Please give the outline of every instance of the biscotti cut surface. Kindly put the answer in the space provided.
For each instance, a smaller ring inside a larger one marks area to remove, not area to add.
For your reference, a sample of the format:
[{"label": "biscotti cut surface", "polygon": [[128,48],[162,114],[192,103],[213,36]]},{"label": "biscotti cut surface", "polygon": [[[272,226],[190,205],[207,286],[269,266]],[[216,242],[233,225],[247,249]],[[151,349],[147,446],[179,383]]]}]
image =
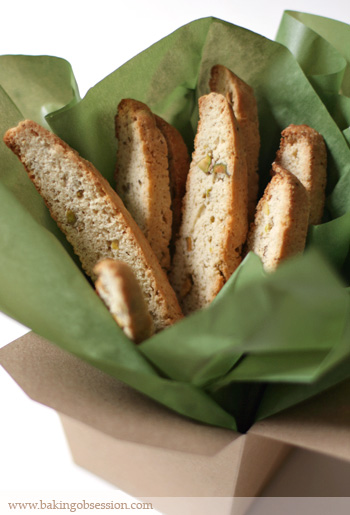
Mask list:
[{"label": "biscotti cut surface", "polygon": [[172,204],[171,206],[173,215],[172,232],[172,247],[175,242],[180,226],[181,222],[182,202],[186,187],[186,181],[189,169],[190,161],[187,148],[181,135],[175,128],[160,117],[156,115],[155,117],[157,126],[162,133],[166,141],[168,149],[168,159],[170,186],[171,198]]},{"label": "biscotti cut surface", "polygon": [[275,161],[280,165],[295,175],[302,183],[308,192],[310,200],[310,213],[309,224],[316,225],[320,223],[322,219],[325,201],[325,191],[327,176],[326,170],[327,166],[327,155],[326,148],[323,137],[317,131],[306,125],[289,125],[282,133],[280,147],[277,153]]},{"label": "biscotti cut surface", "polygon": [[94,268],[94,272],[98,277],[95,286],[96,290],[101,298],[108,308],[116,322],[123,330],[128,337],[136,343],[140,343],[151,336],[154,331],[154,327],[152,319],[150,315],[141,289],[129,265],[123,262],[110,259],[104,259],[97,264]]},{"label": "biscotti cut surface", "polygon": [[24,165],[31,179],[46,203],[52,216],[65,234],[79,257],[87,274],[95,279],[93,268],[98,261],[104,258],[111,258],[123,261],[130,265],[141,287],[157,331],[177,321],[182,315],[175,295],[149,244],[113,189],[92,164],[82,158],[58,137],[32,121],[25,121],[5,134],[4,141],[18,156]]},{"label": "biscotti cut surface", "polygon": [[223,94],[229,100],[231,104],[241,132],[241,136],[246,156],[248,176],[248,212],[249,220],[253,221],[256,205],[259,185],[258,164],[260,145],[259,125],[257,104],[253,89],[245,82],[223,65],[215,65],[212,69],[209,84],[211,91]]},{"label": "biscotti cut surface", "polygon": [[162,133],[157,127],[154,115],[146,105],[133,99],[125,99],[120,102],[115,120],[116,134],[118,145],[116,173],[116,190],[130,213],[148,240],[160,263],[164,269],[168,269],[170,265],[169,245],[172,231],[172,218],[168,163],[168,153],[166,141]]},{"label": "biscotti cut surface", "polygon": [[273,168],[273,176],[266,188],[263,196],[258,203],[254,222],[250,229],[247,240],[247,251],[252,251],[260,257],[266,271],[274,271],[281,262],[287,258],[303,252],[305,245],[308,227],[309,210],[308,195],[302,183],[291,173],[274,163]]},{"label": "biscotti cut surface", "polygon": [[199,103],[200,119],[195,140],[195,146],[186,185],[186,192],[183,203],[183,217],[173,263],[170,279],[186,314],[208,305],[215,297],[241,261],[241,250],[246,238],[247,230],[247,173],[245,157],[240,140],[236,121],[230,103],[221,94],[211,93],[200,98]]}]

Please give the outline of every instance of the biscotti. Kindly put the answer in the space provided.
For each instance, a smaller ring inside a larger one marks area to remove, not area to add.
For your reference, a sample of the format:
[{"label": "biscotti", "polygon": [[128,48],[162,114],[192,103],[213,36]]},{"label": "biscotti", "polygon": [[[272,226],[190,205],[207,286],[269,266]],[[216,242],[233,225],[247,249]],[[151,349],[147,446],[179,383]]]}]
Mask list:
[{"label": "biscotti", "polygon": [[186,185],[186,192],[183,203],[183,217],[171,272],[170,279],[185,313],[187,314],[206,306],[212,301],[241,261],[241,250],[247,236],[247,171],[244,153],[239,136],[238,128],[231,105],[222,94],[211,93],[199,98],[199,109],[200,119],[195,140],[195,146]]},{"label": "biscotti", "polygon": [[277,153],[275,161],[281,166],[297,176],[308,192],[310,201],[310,214],[309,223],[313,225],[321,223],[325,201],[325,197],[327,157],[326,147],[322,136],[314,129],[306,125],[289,125],[282,133],[280,147]]},{"label": "biscotti", "polygon": [[142,291],[130,266],[123,262],[110,259],[104,259],[96,264],[93,271],[97,277],[95,284],[96,291],[104,302],[117,323],[128,337],[136,343],[140,343],[150,337],[154,332],[154,327],[153,322],[148,310]]},{"label": "biscotti", "polygon": [[252,251],[260,257],[266,271],[274,271],[281,262],[287,258],[303,252],[305,245],[308,227],[309,211],[308,195],[305,188],[296,176],[274,163],[272,166],[273,176],[266,188],[263,196],[258,204],[254,221],[250,229],[247,240],[247,251]]},{"label": "biscotti", "polygon": [[178,321],[182,316],[175,294],[145,237],[126,209],[118,195],[91,163],[87,162],[58,137],[32,121],[25,121],[6,132],[4,142],[10,147],[23,163],[32,181],[44,199],[53,217],[68,239],[82,263],[83,268],[89,276],[95,279],[93,268],[98,261],[104,258],[111,258],[123,261],[130,265],[141,287],[157,331]]},{"label": "biscotti", "polygon": [[168,164],[170,185],[171,201],[171,205],[173,217],[172,228],[172,247],[175,243],[176,237],[179,231],[181,222],[182,202],[186,187],[186,181],[189,169],[190,161],[188,151],[183,139],[178,130],[156,114],[155,117],[157,126],[162,133],[166,141],[168,150]]},{"label": "biscotti", "polygon": [[118,112],[115,119],[116,136],[118,140],[117,162],[116,169],[116,190],[130,213],[145,235],[163,268],[167,270],[170,265],[170,256],[169,247],[172,231],[172,221],[171,200],[169,180],[167,144],[163,135],[157,126],[155,118],[150,109],[144,103],[131,99],[123,99],[118,106]]},{"label": "biscotti", "polygon": [[229,100],[232,105],[234,113],[238,123],[245,152],[247,162],[248,180],[248,216],[250,221],[253,221],[256,206],[259,186],[258,164],[260,145],[259,125],[257,104],[253,89],[245,82],[223,65],[215,65],[211,70],[211,75],[209,83],[210,90],[222,94]]}]

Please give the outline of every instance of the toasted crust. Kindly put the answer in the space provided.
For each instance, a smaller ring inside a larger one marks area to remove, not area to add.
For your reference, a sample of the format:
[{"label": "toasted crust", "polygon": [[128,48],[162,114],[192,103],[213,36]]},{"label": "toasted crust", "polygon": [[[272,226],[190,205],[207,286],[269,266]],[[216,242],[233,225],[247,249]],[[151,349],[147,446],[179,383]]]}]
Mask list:
[{"label": "toasted crust", "polygon": [[72,245],[81,262],[85,272],[95,280],[93,268],[98,261],[104,258],[112,258],[126,262],[131,266],[141,287],[157,331],[181,319],[182,314],[174,293],[149,244],[141,231],[124,206],[118,195],[92,164],[82,158],[62,140],[36,123],[28,120],[7,131],[4,137],[5,143],[20,159],[37,189],[44,199],[53,217]]},{"label": "toasted crust", "polygon": [[172,241],[174,245],[180,226],[181,222],[182,202],[186,187],[186,181],[189,169],[190,161],[187,148],[181,135],[175,128],[160,117],[156,115],[155,116],[157,126],[162,133],[166,141],[168,149],[168,161],[171,197],[172,203],[173,220],[172,227]]},{"label": "toasted crust", "polygon": [[94,272],[98,278],[95,283],[95,287],[97,292],[108,308],[116,322],[123,330],[128,337],[136,343],[140,343],[151,336],[154,332],[154,326],[139,284],[130,266],[123,262],[110,259],[104,259],[94,266]]},{"label": "toasted crust", "polygon": [[171,198],[169,180],[167,143],[162,133],[157,127],[155,117],[146,105],[133,99],[123,99],[118,106],[118,111],[115,120],[116,135],[118,139],[118,145],[116,175],[116,190],[136,222],[144,233],[163,268],[167,270],[170,265],[169,243],[171,238],[172,224]]},{"label": "toasted crust", "polygon": [[183,217],[170,278],[185,313],[189,313],[207,305],[212,301],[241,261],[241,248],[245,241],[247,232],[247,173],[246,164],[236,122],[231,105],[221,94],[211,93],[199,98],[199,107],[200,119],[195,140],[195,146],[190,167],[183,204]]},{"label": "toasted crust", "polygon": [[266,270],[271,271],[275,270],[280,263],[287,258],[300,253],[304,250],[307,235],[309,214],[308,195],[306,190],[298,178],[274,162],[273,167],[274,174],[258,204],[254,222],[251,226],[247,240],[247,251],[252,251],[260,257]]},{"label": "toasted crust", "polygon": [[246,155],[248,176],[248,212],[249,220],[253,221],[256,205],[259,185],[258,164],[260,145],[259,125],[257,104],[253,89],[246,83],[226,67],[221,65],[215,65],[211,70],[211,76],[209,84],[211,90],[223,94],[230,101],[241,132],[241,136]]},{"label": "toasted crust", "polygon": [[281,139],[280,146],[275,159],[276,163],[283,167],[298,177],[308,192],[310,201],[310,214],[309,223],[314,225],[321,223],[325,201],[325,190],[327,177],[326,173],[327,161],[327,152],[323,137],[317,131],[306,125],[292,125],[283,130]]}]

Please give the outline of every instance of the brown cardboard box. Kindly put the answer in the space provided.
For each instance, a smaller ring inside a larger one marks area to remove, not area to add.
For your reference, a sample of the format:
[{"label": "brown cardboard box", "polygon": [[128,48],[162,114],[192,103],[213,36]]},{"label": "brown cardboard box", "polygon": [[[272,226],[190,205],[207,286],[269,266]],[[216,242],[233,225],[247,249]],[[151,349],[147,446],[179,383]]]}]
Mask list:
[{"label": "brown cardboard box", "polygon": [[350,382],[343,383],[312,400],[256,424],[244,435],[228,430],[203,425],[184,418],[157,404],[148,398],[78,359],[33,333],[29,333],[0,350],[0,363],[31,398],[58,411],[60,415],[75,462],[137,497],[226,498],[251,498],[257,495],[280,465],[292,446],[299,446],[350,461]]}]

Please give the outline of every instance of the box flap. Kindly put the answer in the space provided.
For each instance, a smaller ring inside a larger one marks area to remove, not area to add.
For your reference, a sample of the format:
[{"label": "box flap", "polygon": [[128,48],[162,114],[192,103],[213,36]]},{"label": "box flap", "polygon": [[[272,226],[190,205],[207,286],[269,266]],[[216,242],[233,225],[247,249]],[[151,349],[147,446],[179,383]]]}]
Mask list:
[{"label": "box flap", "polygon": [[[245,441],[244,437],[236,439],[215,454],[198,453],[198,448],[195,453],[190,451],[180,452],[174,449],[151,446],[113,438],[89,426],[71,418],[61,415],[61,419],[69,444],[74,461],[79,465],[95,474],[116,485],[121,489],[136,497],[149,496],[184,497],[219,496],[232,496],[234,490],[243,448]],[[249,482],[251,488],[255,492],[256,485],[254,480]],[[178,436],[182,439],[182,431],[179,427]],[[158,432],[158,427],[154,425],[154,430]],[[201,440],[201,432],[197,435]]]},{"label": "box flap", "polygon": [[243,436],[230,430],[208,426],[189,420],[173,412],[117,380],[107,375],[42,338],[34,333],[28,333],[0,350],[0,363],[27,394],[33,399],[115,438],[181,451],[211,455],[215,454],[236,439]]},{"label": "box flap", "polygon": [[265,436],[276,440],[350,461],[350,379],[337,385],[307,401],[257,423],[249,430],[252,434]]},{"label": "box flap", "polygon": [[[28,333],[0,350],[0,363],[31,398],[77,420],[118,439],[172,449],[185,452],[213,455],[242,435],[229,430],[202,425],[176,414],[117,380],[103,373],[33,333]],[[278,441],[316,451],[350,461],[350,381],[347,381],[310,400],[267,419],[259,422],[250,429],[249,434],[258,435]],[[157,424],[157,432],[153,431]]]},{"label": "box flap", "polygon": [[213,455],[188,452],[184,453],[170,448],[155,447],[113,438],[95,429],[69,417],[61,415],[61,419],[70,447],[74,461],[79,465],[102,477],[127,492],[135,496],[198,497],[255,497],[275,472],[288,453],[290,446],[280,442],[253,435],[247,435],[237,438]]}]

